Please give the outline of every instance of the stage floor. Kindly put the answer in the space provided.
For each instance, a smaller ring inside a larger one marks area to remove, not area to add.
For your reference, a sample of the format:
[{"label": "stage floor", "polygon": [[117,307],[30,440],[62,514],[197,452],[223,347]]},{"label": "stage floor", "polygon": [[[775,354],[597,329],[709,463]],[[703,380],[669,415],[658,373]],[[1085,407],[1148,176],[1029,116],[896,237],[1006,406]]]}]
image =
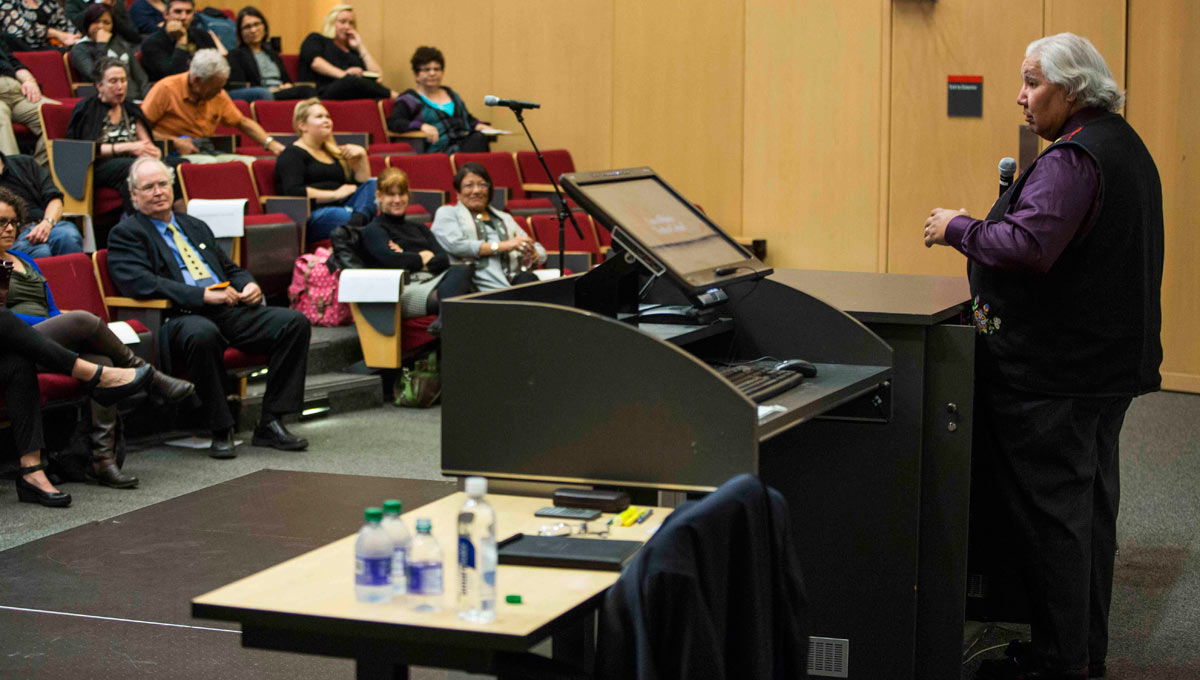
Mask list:
[{"label": "stage floor", "polygon": [[147,677],[236,680],[244,678],[353,678],[355,666],[351,660],[242,649],[239,630],[232,624],[193,619],[190,614],[191,598],[355,532],[361,524],[363,507],[380,505],[385,498],[399,498],[407,511],[455,491],[454,483],[318,473],[263,470],[100,522],[84,525],[0,552],[0,677],[43,678],[120,678]]}]

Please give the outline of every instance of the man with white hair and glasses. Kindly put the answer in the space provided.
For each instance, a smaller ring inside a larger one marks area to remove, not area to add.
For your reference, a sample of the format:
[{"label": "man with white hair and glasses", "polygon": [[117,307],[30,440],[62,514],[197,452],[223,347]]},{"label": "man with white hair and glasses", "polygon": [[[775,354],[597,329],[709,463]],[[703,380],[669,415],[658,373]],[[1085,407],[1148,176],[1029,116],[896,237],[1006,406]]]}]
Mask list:
[{"label": "man with white hair and glasses", "polygon": [[949,209],[935,208],[925,222],[925,245],[949,245],[967,256],[977,338],[974,457],[974,490],[995,495],[996,507],[983,507],[973,494],[973,511],[996,512],[999,555],[1010,555],[1028,596],[1032,640],[1011,642],[1004,659],[986,660],[977,678],[1076,679],[1105,677],[1119,494],[1118,436],[1131,399],[1161,387],[1160,292],[1163,261],[1162,191],[1155,163],[1139,136],[1119,114],[1125,99],[1097,49],[1085,37],[1064,33],[1036,40],[1027,47],[1018,101],[1033,132],[1052,143],[1019,177],[982,220]]},{"label": "man with white hair and glasses", "polygon": [[190,162],[209,163],[237,160],[249,163],[255,160],[253,156],[218,152],[210,140],[219,124],[235,127],[276,156],[284,149],[283,145],[267,134],[257,122],[241,114],[223,88],[229,76],[230,68],[224,57],[215,49],[197,50],[191,61],[188,71],[163,78],[152,87],[142,105],[143,111],[153,126],[155,139],[170,140],[175,150]]}]

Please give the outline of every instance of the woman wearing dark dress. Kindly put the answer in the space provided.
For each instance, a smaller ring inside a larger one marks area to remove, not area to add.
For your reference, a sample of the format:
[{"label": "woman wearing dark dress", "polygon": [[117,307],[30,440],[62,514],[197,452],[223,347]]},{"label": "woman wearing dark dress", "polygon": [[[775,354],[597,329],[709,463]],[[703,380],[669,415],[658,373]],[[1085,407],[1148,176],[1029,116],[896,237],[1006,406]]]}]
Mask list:
[{"label": "woman wearing dark dress", "polygon": [[397,132],[420,131],[427,140],[425,153],[487,152],[489,148],[489,141],[482,133],[488,126],[471,115],[461,97],[449,87],[441,84],[446,62],[441,51],[434,47],[421,46],[412,54],[411,64],[417,86],[401,94],[387,120],[388,129]]},{"label": "woman wearing dark dress", "polygon": [[294,85],[279,54],[274,51],[269,42],[269,26],[265,17],[256,7],[248,6],[240,10],[237,16],[238,47],[231,51],[227,57],[231,70],[229,80],[233,82],[244,82],[253,87],[268,88],[273,94],[275,100],[307,99],[316,96],[316,89],[307,85]]},{"label": "woman wearing dark dress", "polygon": [[319,98],[337,100],[395,98],[398,94],[377,81],[382,68],[368,51],[366,45],[357,32],[353,6],[342,4],[335,6],[327,13],[321,33],[310,33],[300,47],[299,74],[301,80],[316,82]]},{"label": "woman wearing dark dress", "polygon": [[92,408],[92,472],[98,483],[115,488],[133,488],[138,480],[118,469],[115,450],[117,410],[113,407],[118,399],[145,388],[175,402],[193,394],[193,384],[161,374],[135,354],[114,335],[103,321],[87,311],[60,312],[34,259],[9,250],[15,240],[16,226],[24,221],[24,201],[7,189],[0,188],[0,264],[5,270],[5,280],[0,286],[0,327],[2,366],[0,376],[23,385],[19,390],[8,386],[7,404],[14,421],[14,434],[23,467],[17,485],[20,501],[65,507],[71,499],[60,493],[47,481],[40,465],[41,431],[36,375],[33,379],[33,395],[28,392],[28,365],[7,355],[16,354],[49,370],[83,379],[90,378],[102,388],[128,383],[134,386],[117,394],[94,390]]},{"label": "woman wearing dark dress", "polygon": [[307,243],[327,239],[334,228],[348,223],[355,212],[362,214],[364,222],[375,215],[375,180],[370,177],[370,167],[365,148],[355,144],[339,145],[334,141],[332,123],[328,112],[317,98],[297,102],[293,117],[294,129],[301,137],[279,154],[275,168],[276,190],[285,196],[307,196],[320,206],[313,210],[308,220]]},{"label": "woman wearing dark dress", "polygon": [[[428,228],[422,224],[405,221],[405,215],[409,200],[409,184],[407,175],[399,168],[387,168],[377,178],[376,201],[380,209],[380,215],[365,227],[362,235],[363,255],[368,268],[406,269],[409,273],[409,281],[405,284],[401,297],[401,315],[410,318],[440,313],[440,300],[473,292],[471,267],[461,265],[451,266],[449,257]],[[440,317],[429,329],[436,335],[441,327]]]},{"label": "woman wearing dark dress", "polygon": [[136,56],[136,49],[114,32],[114,20],[111,8],[101,3],[93,3],[85,9],[79,23],[86,37],[71,47],[69,58],[71,66],[81,77],[96,81],[95,68],[103,57],[117,58],[125,64],[127,72],[127,86],[126,97],[133,101],[140,101],[145,98],[150,86],[149,79]]},{"label": "woman wearing dark dress", "polygon": [[[127,68],[124,62],[112,57],[103,57],[97,67],[96,94],[82,100],[75,106],[67,128],[67,138],[97,142],[92,175],[96,186],[114,188],[120,193],[125,211],[130,212],[134,210],[127,181],[129,169],[136,158],[144,156],[161,158],[161,150],[152,140],[152,126],[139,107],[129,102],[127,96]],[[165,158],[168,164],[174,167],[186,161],[179,156]],[[182,211],[184,206],[181,198],[177,203],[177,209]],[[182,195],[176,185],[176,196]]]}]

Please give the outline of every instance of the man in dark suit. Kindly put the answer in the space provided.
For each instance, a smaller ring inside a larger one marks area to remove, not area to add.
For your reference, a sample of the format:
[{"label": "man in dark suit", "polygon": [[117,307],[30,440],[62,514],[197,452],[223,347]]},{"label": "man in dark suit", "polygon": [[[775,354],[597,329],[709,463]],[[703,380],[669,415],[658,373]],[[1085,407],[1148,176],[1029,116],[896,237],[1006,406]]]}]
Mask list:
[{"label": "man in dark suit", "polygon": [[233,458],[233,420],[224,400],[222,354],[228,346],[269,355],[269,371],[261,418],[254,431],[253,444],[287,450],[304,449],[308,441],[289,433],[279,419],[285,414],[301,411],[310,327],[304,316],[296,311],[262,305],[263,293],[250,274],[229,260],[205,222],[173,212],[172,171],[158,159],[140,158],[131,167],[129,177],[131,199],[139,212],[121,221],[109,234],[109,270],[116,286],[127,296],[138,298],[165,298],[174,303],[173,316],[163,327],[162,346],[173,365],[185,367],[205,408],[213,435],[211,457]]}]

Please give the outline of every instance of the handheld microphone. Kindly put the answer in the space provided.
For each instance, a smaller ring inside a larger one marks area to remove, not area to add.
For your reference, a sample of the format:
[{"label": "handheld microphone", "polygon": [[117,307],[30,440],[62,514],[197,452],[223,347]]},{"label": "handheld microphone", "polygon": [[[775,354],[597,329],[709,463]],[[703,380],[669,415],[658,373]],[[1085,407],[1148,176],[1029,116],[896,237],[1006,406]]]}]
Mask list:
[{"label": "handheld microphone", "polygon": [[1003,195],[1012,185],[1017,165],[1015,160],[1010,157],[1005,157],[998,163],[998,168],[1000,176],[999,181],[999,195]]},{"label": "handheld microphone", "polygon": [[540,108],[540,104],[536,103],[516,100],[504,99],[491,95],[486,95],[484,100],[485,105],[490,107],[499,106],[504,106],[514,110],[532,109],[536,109]]}]

